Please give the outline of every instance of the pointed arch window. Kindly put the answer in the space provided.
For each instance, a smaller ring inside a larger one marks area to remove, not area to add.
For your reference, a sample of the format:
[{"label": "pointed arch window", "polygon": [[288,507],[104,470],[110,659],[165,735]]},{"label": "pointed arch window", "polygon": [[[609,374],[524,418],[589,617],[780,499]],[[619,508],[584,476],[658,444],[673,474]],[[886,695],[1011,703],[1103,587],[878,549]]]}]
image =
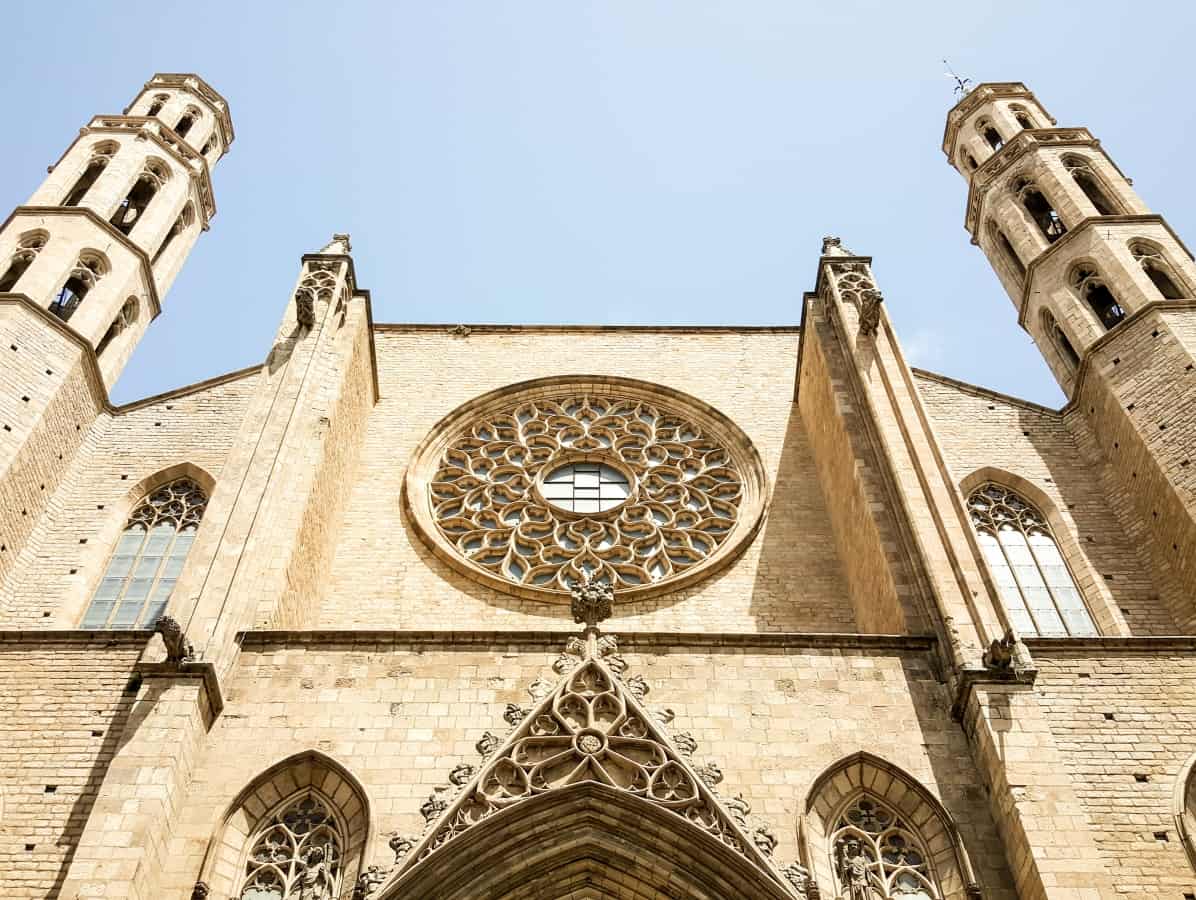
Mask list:
[{"label": "pointed arch window", "polygon": [[17,284],[48,240],[48,233],[41,231],[34,231],[22,235],[18,242],[18,247],[11,260],[7,269],[0,278],[0,292],[9,292],[14,290]]},{"label": "pointed arch window", "polygon": [[1048,243],[1053,243],[1065,234],[1067,230],[1057,212],[1034,183],[1028,179],[1020,178],[1013,182],[1012,189],[1015,196],[1037,226]]},{"label": "pointed arch window", "polygon": [[992,122],[986,119],[982,119],[976,123],[976,129],[979,133],[990,146],[994,152],[1001,150],[1005,143],[1003,139]]},{"label": "pointed arch window", "polygon": [[115,143],[105,143],[95,146],[88,164],[64,199],[62,205],[69,207],[78,206],[106,168],[119,148]]},{"label": "pointed arch window", "polygon": [[244,866],[244,877],[236,900],[333,900],[341,895],[342,858],[346,841],[344,833],[328,803],[312,789],[306,789],[288,800],[275,815],[267,817],[251,844]]},{"label": "pointed arch window", "polygon": [[81,254],[78,262],[69,275],[50,306],[49,311],[63,321],[68,321],[103,274],[107,271],[107,267],[99,257],[89,253]]},{"label": "pointed arch window", "polygon": [[1020,257],[1004,233],[995,221],[989,221],[989,227],[990,237],[1020,281],[1025,278],[1026,269]]},{"label": "pointed arch window", "polygon": [[81,626],[96,629],[150,628],[162,614],[192,545],[208,499],[203,489],[191,478],[183,477],[174,480],[154,490],[134,510],[119,540]]},{"label": "pointed arch window", "polygon": [[1083,265],[1077,267],[1072,273],[1071,279],[1072,287],[1080,297],[1089,307],[1103,326],[1108,330],[1114,327],[1126,318],[1126,312],[1104,282],[1097,270],[1089,265]]},{"label": "pointed arch window", "polygon": [[1150,244],[1138,241],[1130,245],[1131,253],[1155,286],[1164,299],[1181,299],[1186,296],[1185,291],[1181,289],[1173,271],[1165,259],[1161,250]]},{"label": "pointed arch window", "polygon": [[846,804],[835,822],[835,829],[831,836],[832,867],[839,880],[839,896],[847,900],[940,900],[942,893],[933,868],[932,857],[914,824],[878,798],[866,792],[857,795]]},{"label": "pointed arch window", "polygon": [[968,508],[983,553],[1012,624],[1022,635],[1052,637],[1077,636],[1096,636],[1098,632],[1050,528],[1041,512],[1019,494],[1003,486],[990,482],[980,486],[969,495]]},{"label": "pointed arch window", "polygon": [[162,257],[177,236],[185,232],[194,221],[194,213],[192,205],[188,203],[159,246],[153,257],[152,264],[156,264]]},{"label": "pointed arch window", "polygon": [[188,107],[178,121],[174,129],[175,133],[181,138],[185,138],[190,131],[201,116],[200,111],[194,107]]},{"label": "pointed arch window", "polygon": [[111,224],[127,236],[143,215],[150,202],[169,178],[169,170],[158,160],[149,160],[127,195],[120,203],[110,220]]},{"label": "pointed arch window", "polygon": [[116,338],[137,321],[139,304],[135,297],[129,297],[125,302],[117,315],[112,322],[96,349],[96,355],[100,357]]},{"label": "pointed arch window", "polygon": [[1064,166],[1073,179],[1101,216],[1117,215],[1122,212],[1105,189],[1101,180],[1086,158],[1078,156],[1068,156],[1063,159]]},{"label": "pointed arch window", "polygon": [[1032,129],[1036,127],[1028,111],[1023,107],[1019,105],[1012,105],[1010,109],[1016,121],[1024,129]]},{"label": "pointed arch window", "polygon": [[147,111],[146,115],[150,117],[157,116],[162,110],[166,103],[169,99],[169,95],[163,94],[159,94],[154,97]]},{"label": "pointed arch window", "polygon": [[1080,358],[1074,347],[1054,317],[1050,310],[1044,309],[1041,316],[1043,334],[1053,343],[1072,370],[1079,366]]}]

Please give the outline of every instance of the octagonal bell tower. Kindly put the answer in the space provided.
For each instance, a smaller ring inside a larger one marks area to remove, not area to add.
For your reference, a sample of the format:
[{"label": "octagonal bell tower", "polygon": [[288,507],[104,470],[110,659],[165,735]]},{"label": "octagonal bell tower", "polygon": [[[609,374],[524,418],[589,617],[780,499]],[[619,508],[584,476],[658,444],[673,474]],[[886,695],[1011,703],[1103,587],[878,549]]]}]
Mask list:
[{"label": "octagonal bell tower", "polygon": [[1017,310],[1019,324],[1030,333],[1075,411],[1087,420],[1089,434],[1151,544],[1152,556],[1177,622],[1196,629],[1196,389],[1196,269],[1190,252],[1161,215],[1151,212],[1101,144],[1085,127],[1060,127],[1024,83],[981,83],[949,111],[942,149],[969,186],[964,226],[989,260]]}]

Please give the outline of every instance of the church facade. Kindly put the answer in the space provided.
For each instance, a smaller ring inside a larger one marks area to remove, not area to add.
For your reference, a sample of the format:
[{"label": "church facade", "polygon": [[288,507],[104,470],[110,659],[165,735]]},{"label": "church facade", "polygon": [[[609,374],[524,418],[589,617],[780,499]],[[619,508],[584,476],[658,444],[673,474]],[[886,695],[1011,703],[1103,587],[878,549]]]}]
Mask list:
[{"label": "church facade", "polygon": [[974,900],[1196,898],[1196,267],[1184,242],[1139,197],[1100,142],[1083,127],[1061,127],[1022,83],[980,84],[949,110],[942,148],[966,187],[965,222],[1069,399],[1056,410],[908,366],[867,257],[828,237],[793,328],[428,325],[375,324],[346,234],[299,258],[294,289],[280,288],[280,326],[262,364],[118,407],[107,395],[215,211],[212,175],[235,138],[227,100],[194,74],[155,74],[121,115],[96,115],[0,230],[0,663],[0,897],[255,900],[798,898]]}]

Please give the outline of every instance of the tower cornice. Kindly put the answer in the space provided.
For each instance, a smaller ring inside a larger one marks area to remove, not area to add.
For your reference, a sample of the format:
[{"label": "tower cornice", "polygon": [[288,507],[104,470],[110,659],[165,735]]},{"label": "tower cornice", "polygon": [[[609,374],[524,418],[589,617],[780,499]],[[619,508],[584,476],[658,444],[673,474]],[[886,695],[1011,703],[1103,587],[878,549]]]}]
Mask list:
[{"label": "tower cornice", "polygon": [[79,134],[55,163],[47,167],[47,172],[52,172],[83,138],[90,134],[125,134],[136,130],[138,138],[151,140],[183,167],[191,173],[195,182],[202,216],[202,228],[208,230],[210,221],[217,211],[211,180],[211,171],[208,161],[188,145],[171,129],[155,117],[97,116],[86,126],[80,129]]},{"label": "tower cornice", "polygon": [[36,206],[18,206],[0,225],[0,231],[6,229],[13,219],[20,215],[69,217],[70,216],[82,216],[101,228],[110,238],[137,257],[143,278],[147,285],[148,300],[151,311],[151,320],[157,317],[161,311],[160,299],[150,259],[146,252],[110,223],[100,217],[93,211],[84,207]]},{"label": "tower cornice", "polygon": [[[1033,93],[1022,82],[987,82],[978,85],[951,108],[948,113],[942,145],[943,152],[949,159],[953,158],[959,129],[965,119],[984,103],[1003,98],[1009,99],[1020,98],[1032,101],[1046,112]],[[1056,124],[1056,120],[1047,113],[1052,125]]]},{"label": "tower cornice", "polygon": [[[166,87],[184,88],[191,91],[208,105],[220,126],[221,136],[226,150],[233,141],[235,134],[228,104],[224,97],[195,73],[156,73],[144,86],[144,90]],[[126,114],[133,107],[130,105],[123,110]]]}]

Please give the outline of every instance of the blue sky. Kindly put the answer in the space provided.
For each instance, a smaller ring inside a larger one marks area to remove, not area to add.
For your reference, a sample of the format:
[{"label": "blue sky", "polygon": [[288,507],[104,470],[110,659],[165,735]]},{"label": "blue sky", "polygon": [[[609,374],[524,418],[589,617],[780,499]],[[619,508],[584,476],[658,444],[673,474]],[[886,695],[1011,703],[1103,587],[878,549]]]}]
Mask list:
[{"label": "blue sky", "polygon": [[126,3],[23,3],[6,6],[3,93],[10,125],[0,158],[0,207],[24,202],[78,129],[93,114],[119,112],[154,71],[196,71],[229,99],[238,137],[214,176],[218,211],[112,396],[120,403],[261,361],[296,277],[301,253],[320,247],[334,231],[351,231],[359,283],[371,291],[378,322],[798,323],[801,293],[812,287],[821,236],[834,233],[856,252],[870,255],[890,313],[914,364],[1055,406],[1063,399],[994,277],[962,227],[965,187],[940,150],[945,113],[954,100],[940,58],[975,80],[1025,80],[1061,124],[1091,127],[1149,204],[1190,240],[1196,240],[1192,161],[1195,4],[1057,3],[727,2],[552,2]]}]

